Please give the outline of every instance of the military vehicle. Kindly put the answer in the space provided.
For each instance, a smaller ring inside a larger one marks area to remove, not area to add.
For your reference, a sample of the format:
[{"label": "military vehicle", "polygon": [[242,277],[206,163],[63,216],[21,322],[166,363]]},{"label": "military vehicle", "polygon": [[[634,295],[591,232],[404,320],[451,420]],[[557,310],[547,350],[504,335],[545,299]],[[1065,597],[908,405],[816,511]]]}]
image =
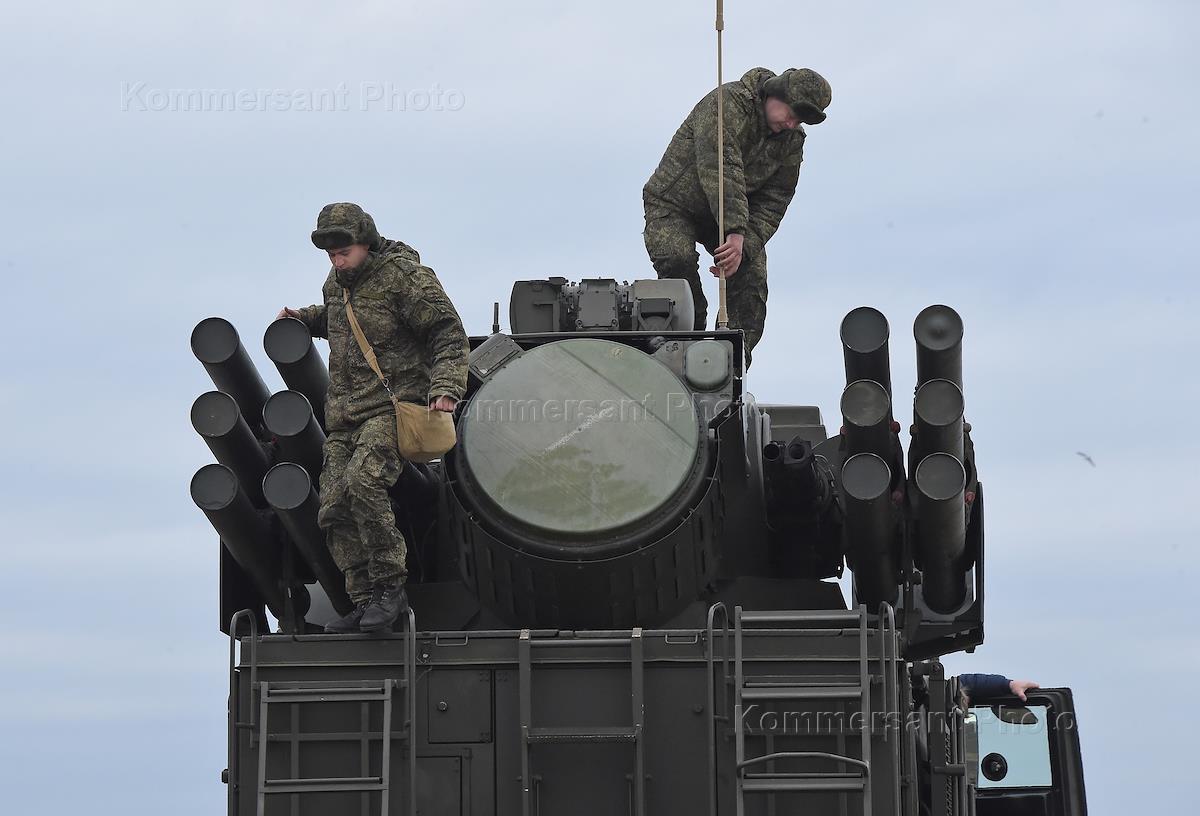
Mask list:
[{"label": "military vehicle", "polygon": [[[837,432],[830,436],[816,407],[758,402],[747,389],[741,332],[696,330],[689,290],[682,281],[550,278],[514,284],[507,331],[471,338],[470,388],[456,415],[458,444],[438,463],[406,465],[394,492],[397,521],[409,543],[411,612],[388,634],[325,635],[322,625],[351,606],[315,521],[327,371],[304,325],[287,317],[270,325],[263,341],[287,388],[271,395],[230,323],[212,317],[195,326],[191,346],[218,388],[195,401],[191,420],[218,460],[194,474],[191,495],[219,533],[219,624],[229,636],[228,813],[233,814],[627,814],[645,816],[809,813],[849,815],[1084,814],[1086,807],[1078,733],[1069,689],[1039,689],[1028,698],[965,702],[937,658],[981,644],[984,631],[984,496],[964,411],[961,319],[947,306],[930,306],[914,320],[917,380],[906,455],[890,374],[888,322],[875,308],[855,308],[840,325],[846,380]],[[848,566],[852,577],[848,602],[838,581]]]}]

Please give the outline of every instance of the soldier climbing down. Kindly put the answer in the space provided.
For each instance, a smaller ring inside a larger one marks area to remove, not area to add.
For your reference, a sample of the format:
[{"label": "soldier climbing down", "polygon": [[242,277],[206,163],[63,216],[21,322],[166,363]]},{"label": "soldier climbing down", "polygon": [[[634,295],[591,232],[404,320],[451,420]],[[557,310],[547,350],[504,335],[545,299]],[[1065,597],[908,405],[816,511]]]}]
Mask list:
[{"label": "soldier climbing down", "polygon": [[715,256],[710,272],[728,279],[729,326],[745,331],[747,362],[764,329],[767,295],[766,244],[775,233],[794,194],[806,135],[800,123],[817,124],[825,120],[825,110],[831,102],[831,87],[825,79],[811,69],[789,69],[778,76],[763,67],[748,71],[739,81],[723,84],[725,235],[718,238],[717,90],[710,92],[695,107],[677,131],[643,191],[646,248],[659,278],[681,278],[689,281],[695,304],[695,329],[706,328],[707,306],[698,273],[697,242]]},{"label": "soldier climbing down", "polygon": [[[350,613],[326,626],[328,633],[387,630],[409,604],[404,591],[406,543],[396,525],[388,493],[404,466],[398,449],[396,417],[388,388],[403,401],[427,405],[432,410],[452,412],[466,389],[468,342],[458,314],[432,270],[420,264],[415,251],[400,242],[383,242],[370,215],[354,204],[341,203],[324,206],[310,239],[327,253],[333,266],[323,287],[324,303],[296,310],[285,307],[279,315],[301,319],[315,336],[328,338],[330,383],[325,410],[327,436],[320,482],[319,525],[325,530],[331,554],[345,576],[347,593],[356,606]],[[353,334],[342,292],[348,292],[355,317],[387,380],[387,386],[375,375]]]}]

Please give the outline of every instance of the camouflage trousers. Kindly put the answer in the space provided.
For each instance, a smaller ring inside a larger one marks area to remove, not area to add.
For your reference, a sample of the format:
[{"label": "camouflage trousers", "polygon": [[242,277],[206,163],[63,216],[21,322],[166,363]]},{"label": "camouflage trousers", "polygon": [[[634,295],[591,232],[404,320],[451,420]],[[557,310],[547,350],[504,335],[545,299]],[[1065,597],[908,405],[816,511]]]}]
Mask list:
[{"label": "camouflage trousers", "polygon": [[332,557],[345,576],[347,594],[356,604],[369,598],[374,587],[393,585],[406,577],[406,545],[403,535],[397,527],[388,491],[396,482],[403,464],[397,449],[395,416],[390,413],[368,419],[353,431],[334,431],[327,436],[320,482],[320,506],[317,523],[325,532]]},{"label": "camouflage trousers", "polygon": [[[700,223],[686,215],[669,209],[647,205],[644,239],[650,259],[659,278],[675,278],[687,280],[692,292],[695,308],[695,329],[701,330],[707,327],[707,303],[699,277],[699,255],[696,248],[697,243],[702,244],[711,255],[717,245],[717,225]],[[730,328],[742,329],[745,335],[746,362],[749,367],[752,350],[761,338],[764,330],[768,289],[765,250],[751,257],[744,256],[737,272],[727,280],[727,305]]]}]

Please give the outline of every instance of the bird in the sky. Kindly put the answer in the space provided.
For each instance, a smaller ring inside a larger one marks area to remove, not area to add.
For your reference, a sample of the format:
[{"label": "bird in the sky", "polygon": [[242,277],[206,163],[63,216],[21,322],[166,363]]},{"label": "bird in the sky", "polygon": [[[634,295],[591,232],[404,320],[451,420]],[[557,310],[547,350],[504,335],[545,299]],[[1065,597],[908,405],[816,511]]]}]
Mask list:
[{"label": "bird in the sky", "polygon": [[1093,467],[1097,467],[1094,461],[1088,454],[1080,451],[1076,451],[1077,455],[1084,459],[1087,463]]}]

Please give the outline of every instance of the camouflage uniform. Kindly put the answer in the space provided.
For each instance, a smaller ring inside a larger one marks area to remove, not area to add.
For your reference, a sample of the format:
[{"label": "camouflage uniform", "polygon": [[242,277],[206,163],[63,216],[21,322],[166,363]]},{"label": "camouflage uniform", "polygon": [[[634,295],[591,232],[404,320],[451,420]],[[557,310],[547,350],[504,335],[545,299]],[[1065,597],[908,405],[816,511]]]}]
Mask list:
[{"label": "camouflage uniform", "polygon": [[[779,76],[762,67],[748,71],[740,81],[723,84],[724,116],[725,231],[744,235],[743,257],[736,274],[727,279],[729,325],[745,331],[747,359],[763,333],[767,297],[766,244],[775,233],[794,194],[806,135],[801,127],[772,134],[762,106],[766,96],[777,96],[792,105],[805,123],[821,122],[832,95],[827,82],[809,69],[793,69]],[[644,238],[649,257],[660,278],[681,278],[689,281],[695,302],[697,330],[706,327],[707,303],[699,280],[697,242],[712,253],[719,244],[716,89],[702,99],[679,128],[643,191],[646,224]]]},{"label": "camouflage uniform", "polygon": [[459,317],[432,270],[414,261],[415,251],[392,251],[383,244],[370,217],[354,204],[335,204],[322,210],[313,239],[315,244],[363,243],[372,248],[366,261],[354,270],[331,271],[323,289],[324,303],[298,310],[313,336],[328,338],[330,383],[325,410],[327,436],[320,485],[319,525],[326,530],[331,553],[346,577],[348,594],[355,603],[364,602],[374,589],[405,578],[405,541],[396,524],[387,491],[398,478],[402,464],[396,445],[394,410],[388,393],[368,365],[349,328],[342,288],[349,290],[355,314],[394,392],[403,400],[424,405],[441,395],[461,399],[466,389],[468,342]]},{"label": "camouflage uniform", "polygon": [[418,251],[414,248],[401,241],[383,238],[381,236],[378,254],[383,255],[398,254],[416,264],[420,264],[420,257]]}]

